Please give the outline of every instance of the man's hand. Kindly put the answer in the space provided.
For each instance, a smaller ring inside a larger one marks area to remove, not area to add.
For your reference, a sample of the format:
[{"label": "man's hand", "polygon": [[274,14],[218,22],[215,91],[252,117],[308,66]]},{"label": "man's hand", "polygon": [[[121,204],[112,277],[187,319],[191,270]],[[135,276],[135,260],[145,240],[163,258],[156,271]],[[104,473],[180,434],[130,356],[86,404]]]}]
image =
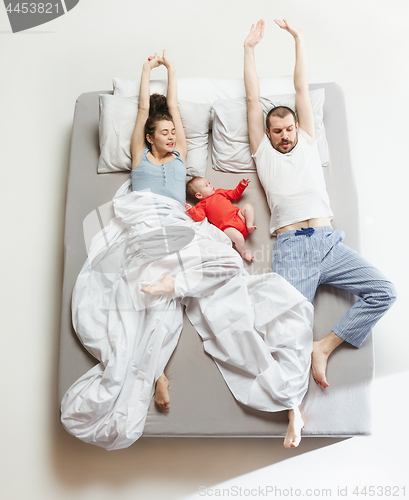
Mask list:
[{"label": "man's hand", "polygon": [[242,184],[246,186],[247,187],[251,181],[249,180],[251,179],[243,179],[239,182]]},{"label": "man's hand", "polygon": [[254,27],[254,23],[251,27],[250,32],[244,42],[244,47],[249,47],[254,48],[262,39],[264,35],[265,22],[262,19],[257,22],[256,27]]},{"label": "man's hand", "polygon": [[301,129],[315,139],[315,131],[314,118],[309,91],[308,76],[308,64],[307,55],[304,38],[302,31],[294,26],[290,25],[286,19],[282,20],[274,19],[275,23],[282,29],[290,33],[294,37],[296,52],[296,59],[294,71],[294,85],[296,93],[295,104],[296,110],[298,117],[298,122]]},{"label": "man's hand", "polygon": [[290,25],[287,20],[283,19],[283,20],[274,19],[274,22],[281,28],[285,30],[291,34],[294,38],[299,37],[299,38],[303,36],[303,32],[299,29],[294,26]]},{"label": "man's hand", "polygon": [[188,204],[189,203],[184,203],[184,204],[186,211],[190,210],[192,207],[193,209],[192,205]]}]

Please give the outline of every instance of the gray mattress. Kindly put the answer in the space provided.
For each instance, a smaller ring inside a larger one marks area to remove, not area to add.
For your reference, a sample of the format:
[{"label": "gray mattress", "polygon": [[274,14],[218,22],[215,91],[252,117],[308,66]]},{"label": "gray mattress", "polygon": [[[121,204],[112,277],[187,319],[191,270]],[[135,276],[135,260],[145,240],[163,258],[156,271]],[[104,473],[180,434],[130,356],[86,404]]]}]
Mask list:
[{"label": "gray mattress", "polygon": [[[212,359],[204,352],[201,339],[185,315],[184,327],[179,343],[165,371],[170,381],[171,411],[167,414],[159,410],[152,400],[145,427],[144,436],[217,437],[280,437],[285,434],[288,412],[268,413],[247,408],[234,399]],[[73,329],[71,321],[71,294],[78,274],[87,256],[83,233],[83,221],[88,214],[111,199],[120,185],[129,178],[129,173],[97,174],[97,166],[99,153],[98,132],[99,107],[98,95],[105,92],[89,92],[81,95],[76,101],[72,138],[66,212],[64,248],[65,252],[59,368],[59,395],[60,401],[71,384],[98,362],[82,346]],[[344,343],[330,357],[327,375],[330,386],[326,391],[317,386],[311,377],[309,389],[303,403],[304,422],[303,436],[331,436],[336,437],[369,434],[371,429],[370,408],[370,387],[374,367],[372,338],[371,334],[359,350]],[[345,244],[360,252],[359,217],[357,195],[350,155],[343,93],[339,86],[333,83],[309,85],[311,89],[324,87],[326,91],[324,117],[330,153],[330,164],[323,168],[334,215],[333,226],[346,232]],[[271,258],[274,239],[269,236],[269,212],[264,192],[255,173],[246,175],[252,182],[237,205],[251,202],[255,208],[258,230],[247,238],[248,246],[255,256],[255,262],[245,265],[249,273],[256,274],[271,271]],[[314,300],[315,312],[314,338],[319,339],[327,335],[355,300],[348,292],[321,285]],[[218,188],[233,188],[243,175],[217,172],[211,168],[210,155],[206,177]]]}]

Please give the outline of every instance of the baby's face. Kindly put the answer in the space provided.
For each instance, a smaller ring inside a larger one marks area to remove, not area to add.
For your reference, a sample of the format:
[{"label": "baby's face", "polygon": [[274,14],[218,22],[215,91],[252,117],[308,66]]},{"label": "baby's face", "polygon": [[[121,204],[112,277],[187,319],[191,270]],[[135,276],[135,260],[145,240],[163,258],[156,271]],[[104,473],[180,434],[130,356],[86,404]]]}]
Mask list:
[{"label": "baby's face", "polygon": [[198,180],[195,183],[195,187],[196,193],[195,197],[201,200],[206,198],[214,194],[215,190],[215,189],[212,185],[207,179],[203,178]]}]

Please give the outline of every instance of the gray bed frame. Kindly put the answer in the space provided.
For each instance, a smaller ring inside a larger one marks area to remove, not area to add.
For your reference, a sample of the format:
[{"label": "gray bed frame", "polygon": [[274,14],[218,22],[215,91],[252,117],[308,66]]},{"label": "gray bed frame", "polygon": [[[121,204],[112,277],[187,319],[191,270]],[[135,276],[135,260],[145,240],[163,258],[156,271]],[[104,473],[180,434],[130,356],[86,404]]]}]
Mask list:
[{"label": "gray bed frame", "polygon": [[[152,400],[143,436],[172,437],[282,437],[285,433],[287,422],[286,412],[268,413],[251,409],[240,404],[234,399],[212,359],[204,352],[201,339],[185,316],[183,332],[177,347],[165,371],[170,381],[171,411],[167,414],[158,409]],[[116,191],[129,177],[129,173],[97,174],[97,166],[99,153],[98,126],[99,115],[98,94],[112,92],[89,92],[81,95],[76,102],[72,138],[66,210],[64,249],[65,253],[60,342],[59,377],[59,397],[60,401],[71,384],[97,363],[82,346],[73,329],[71,319],[71,297],[76,278],[87,256],[83,233],[83,221],[88,214],[113,198]],[[371,433],[370,403],[370,386],[374,368],[372,336],[370,335],[359,350],[344,343],[331,355],[327,374],[330,387],[324,391],[311,379],[309,389],[302,406],[305,422],[303,436],[323,436],[342,437]],[[323,168],[334,215],[333,226],[346,232],[345,244],[360,252],[360,237],[357,193],[351,164],[344,98],[341,88],[334,83],[309,85],[311,89],[325,87],[324,119],[330,153],[330,164]],[[255,173],[244,175],[253,181],[237,205],[251,202],[255,208],[258,230],[247,238],[248,246],[255,254],[254,263],[244,265],[250,273],[255,274],[271,271],[271,258],[274,239],[269,236],[269,211],[263,190]],[[349,293],[327,286],[320,286],[314,301],[315,311],[314,339],[326,336],[355,300]],[[212,169],[210,152],[206,177],[218,188],[232,188],[236,186],[242,175],[217,172]]]}]

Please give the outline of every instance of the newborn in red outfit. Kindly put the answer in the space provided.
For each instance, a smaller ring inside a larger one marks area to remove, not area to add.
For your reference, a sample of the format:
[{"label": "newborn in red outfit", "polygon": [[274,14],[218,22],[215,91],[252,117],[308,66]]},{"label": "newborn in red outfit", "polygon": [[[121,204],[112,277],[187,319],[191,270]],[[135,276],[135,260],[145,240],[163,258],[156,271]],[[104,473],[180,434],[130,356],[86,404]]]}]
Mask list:
[{"label": "newborn in red outfit", "polygon": [[245,204],[241,209],[233,205],[230,200],[235,200],[240,197],[250,182],[250,179],[242,179],[236,188],[232,190],[220,189],[215,189],[208,180],[202,177],[194,177],[187,185],[187,190],[190,195],[200,200],[194,208],[189,204],[185,204],[187,212],[195,221],[202,221],[206,216],[209,221],[225,233],[232,241],[236,249],[244,259],[250,262],[254,258],[245,247],[244,238],[250,233],[258,229],[254,225],[255,216],[254,209],[251,204]]}]

